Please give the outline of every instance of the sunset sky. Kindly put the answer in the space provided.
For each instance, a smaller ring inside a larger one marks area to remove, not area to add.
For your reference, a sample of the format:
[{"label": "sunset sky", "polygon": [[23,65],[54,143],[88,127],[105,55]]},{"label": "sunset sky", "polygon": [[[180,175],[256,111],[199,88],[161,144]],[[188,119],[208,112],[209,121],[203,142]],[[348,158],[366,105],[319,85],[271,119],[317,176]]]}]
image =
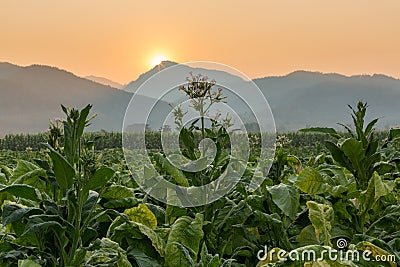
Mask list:
[{"label": "sunset sky", "polygon": [[305,70],[342,73],[347,75],[381,73],[400,78],[400,1],[394,0],[367,1],[361,0],[311,0],[305,1],[283,0],[259,0],[255,1],[223,0],[192,1],[184,0],[153,1],[129,0],[56,0],[0,0],[0,61],[21,65],[40,64],[56,66],[81,76],[92,75],[105,77],[121,83],[127,83],[149,69],[155,56],[164,57],[176,62],[201,61],[214,61],[232,66],[253,78],[275,75],[284,75],[295,70]]}]

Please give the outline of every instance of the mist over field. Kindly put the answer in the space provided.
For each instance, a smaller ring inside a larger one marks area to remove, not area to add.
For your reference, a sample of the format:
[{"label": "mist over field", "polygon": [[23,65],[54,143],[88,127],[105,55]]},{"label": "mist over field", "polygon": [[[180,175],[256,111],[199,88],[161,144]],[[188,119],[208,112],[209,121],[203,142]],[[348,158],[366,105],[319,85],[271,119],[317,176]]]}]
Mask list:
[{"label": "mist over field", "polygon": [[[157,66],[137,78],[119,89],[77,76],[70,72],[53,67],[38,65],[23,67],[7,63],[0,63],[0,88],[2,95],[0,99],[0,110],[2,115],[0,119],[0,135],[11,133],[36,133],[46,131],[48,124],[48,119],[61,116],[60,105],[81,107],[87,103],[91,103],[95,106],[93,112],[98,114],[96,122],[89,130],[121,131],[124,114],[132,95],[140,86],[145,81],[161,69]],[[372,75],[346,76],[338,74],[326,74],[315,72],[297,71],[284,76],[258,78],[251,81],[255,83],[266,97],[274,115],[277,130],[281,132],[288,131],[295,131],[301,128],[313,126],[328,126],[340,128],[336,123],[343,122],[350,123],[349,111],[345,107],[349,104],[353,104],[361,99],[369,103],[368,118],[381,117],[377,126],[381,130],[400,124],[400,109],[397,108],[400,97],[400,80],[383,75]],[[223,84],[225,80],[229,81],[228,86],[235,90],[246,90],[250,82],[223,72],[213,72],[219,77],[210,77]],[[141,113],[144,107],[152,101],[147,97],[157,97],[157,90],[153,92],[146,92],[136,109],[137,113],[137,124],[144,123]],[[184,82],[189,72],[207,74],[209,70],[180,65],[181,72],[186,74],[182,77],[170,77]],[[158,130],[164,118],[153,116],[152,121],[147,122],[153,130]],[[160,114],[171,112],[171,108],[168,102],[161,101],[157,108]],[[167,61],[162,64],[162,69],[177,65],[173,62]],[[112,84],[109,80],[97,77],[97,81],[101,81],[107,84]],[[227,104],[236,105],[230,99]],[[248,95],[253,94],[249,88]]]}]

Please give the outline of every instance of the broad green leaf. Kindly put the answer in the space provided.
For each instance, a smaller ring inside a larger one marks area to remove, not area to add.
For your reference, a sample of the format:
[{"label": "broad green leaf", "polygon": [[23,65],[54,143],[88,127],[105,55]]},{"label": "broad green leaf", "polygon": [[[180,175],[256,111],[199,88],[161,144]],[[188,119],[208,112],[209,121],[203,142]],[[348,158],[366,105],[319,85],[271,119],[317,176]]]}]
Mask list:
[{"label": "broad green leaf", "polygon": [[233,201],[230,200],[224,207],[220,209],[218,215],[214,220],[214,225],[218,231],[225,230],[231,230],[232,225],[239,224],[243,224],[249,217],[254,212],[251,208],[247,203],[246,200],[242,200],[237,204]]},{"label": "broad green leaf", "polygon": [[64,231],[65,226],[64,228],[59,222],[55,221],[46,221],[48,222],[34,223],[29,223],[26,228],[23,234],[24,235],[28,235],[34,233],[40,232],[43,233],[49,229],[50,227],[54,232],[58,232],[59,233],[63,231]]},{"label": "broad green leaf", "polygon": [[165,255],[165,246],[166,246],[165,242],[159,234],[150,228],[145,225],[138,223],[137,224],[138,228],[142,234],[143,232],[143,234],[148,237],[152,244],[152,245],[162,257],[163,256]]},{"label": "broad green leaf", "polygon": [[173,165],[166,159],[165,159],[163,155],[159,153],[158,153],[154,155],[154,159],[158,162],[167,173],[170,174],[177,184],[178,185],[185,187],[189,187],[189,183],[186,177],[182,171]]},{"label": "broad green leaf", "polygon": [[117,242],[121,244],[126,243],[125,239],[135,239],[134,243],[135,242],[139,242],[143,243],[144,240],[148,239],[150,242],[150,244],[160,256],[164,256],[165,252],[165,242],[161,236],[153,230],[147,226],[140,223],[137,223],[132,221],[124,222],[120,219],[116,219],[112,224],[109,229],[107,234],[112,240]]},{"label": "broad green leaf", "polygon": [[106,238],[102,238],[99,242],[100,243],[98,248],[92,252],[88,252],[88,259],[84,266],[104,266],[125,267],[130,267],[132,266],[128,259],[125,251],[120,247],[118,243],[114,242],[111,240]]},{"label": "broad green leaf", "polygon": [[146,203],[146,205],[152,212],[155,216],[157,220],[157,224],[159,225],[163,225],[165,222],[166,214],[166,210],[162,207],[154,204],[148,203]]},{"label": "broad green leaf", "polygon": [[135,192],[133,189],[120,185],[110,185],[112,186],[107,186],[104,191],[100,192],[102,193],[100,194],[101,198],[110,199],[117,199],[124,198],[135,197]]},{"label": "broad green leaf", "polygon": [[134,258],[134,259],[139,267],[161,267],[161,265],[154,259],[148,256],[144,253],[141,251],[137,249],[132,249],[127,251],[127,255],[130,257]]},{"label": "broad green leaf", "polygon": [[212,267],[219,267],[219,259],[218,255],[214,255],[214,256],[208,253],[208,250],[205,242],[204,241],[200,254],[200,260],[201,266]]},{"label": "broad green leaf", "polygon": [[365,177],[365,168],[363,164],[363,160],[365,159],[365,151],[362,146],[361,142],[360,142],[353,138],[348,138],[342,143],[341,147],[345,155],[347,156],[351,163],[353,168],[356,170],[359,177],[355,177],[358,179],[361,179],[361,182],[364,182],[367,177]]},{"label": "broad green leaf", "polygon": [[56,179],[56,180],[60,186],[60,189],[64,192],[68,189],[72,187],[74,180],[75,174],[75,170],[67,160],[67,159],[58,152],[53,149],[52,147],[47,144],[46,143],[46,147],[50,150],[50,157],[52,158],[53,164],[53,168]]},{"label": "broad green leaf", "polygon": [[182,251],[182,247],[179,248],[175,243],[178,243],[185,247],[189,253],[191,258],[193,262],[197,262],[197,255],[199,250],[200,242],[202,239],[204,234],[202,230],[203,222],[203,214],[196,214],[195,219],[185,216],[178,218],[172,226],[171,231],[169,235],[165,250],[165,264],[167,267],[182,266],[191,266],[186,254]]},{"label": "broad green leaf", "polygon": [[324,180],[324,179],[319,172],[314,169],[307,167],[300,172],[295,182],[295,186],[296,186],[302,191],[309,194],[319,194],[323,193],[327,191],[327,185]]},{"label": "broad green leaf", "polygon": [[[182,253],[180,254],[181,258],[179,262],[179,266],[194,266],[195,264],[192,258],[191,259],[191,254],[189,250],[185,246],[178,242],[173,242],[173,243],[177,249]],[[182,255],[184,259],[183,261],[182,259]]]},{"label": "broad green leaf", "polygon": [[348,211],[347,208],[350,208],[349,201],[347,200],[348,201],[341,199],[339,201],[335,202],[333,206],[336,218],[345,219],[351,220],[352,217]]},{"label": "broad green leaf", "polygon": [[128,215],[129,219],[135,222],[137,222],[147,226],[152,229],[155,229],[157,226],[157,220],[155,216],[151,210],[144,204],[139,204],[138,206],[124,211],[124,214]]},{"label": "broad green leaf", "polygon": [[305,227],[301,230],[301,231],[296,237],[296,242],[297,242],[302,246],[309,245],[313,245],[318,244],[318,241],[316,237],[315,228],[314,229],[313,225],[309,225]]},{"label": "broad green leaf", "polygon": [[332,230],[331,222],[333,222],[334,216],[334,211],[332,207],[328,205],[324,204],[320,204],[316,202],[312,201],[307,201],[306,204],[309,210],[309,218],[311,222],[315,229],[315,232],[317,239],[323,241],[324,245],[332,246],[330,239],[331,237],[331,228]]},{"label": "broad green leaf", "polygon": [[325,145],[330,152],[334,160],[338,163],[343,167],[347,168],[350,170],[351,170],[351,166],[343,151],[334,143],[330,141],[326,141],[325,144]]},{"label": "broad green leaf", "polygon": [[7,192],[17,197],[23,198],[35,201],[39,201],[39,198],[35,188],[31,186],[22,184],[15,184],[6,187],[0,190],[0,194],[1,193]]},{"label": "broad green leaf", "polygon": [[128,198],[113,199],[109,201],[104,203],[104,207],[107,208],[111,209],[120,208],[130,208],[136,206],[139,202],[140,204],[140,200],[135,197],[126,197]]},{"label": "broad green leaf", "polygon": [[[372,223],[367,232],[371,232],[372,233],[377,229],[385,231],[387,233],[396,233],[397,230],[397,236],[400,238],[399,224],[398,223],[400,216],[400,205],[391,205],[387,207],[386,207],[385,211],[381,214],[379,218]],[[395,237],[395,234],[391,234],[392,237]]]},{"label": "broad green leaf", "polygon": [[299,201],[300,197],[299,193],[296,188],[292,186],[284,184],[278,184],[280,185],[270,186],[272,187],[267,187],[268,192],[271,194],[273,202],[281,209],[284,214],[293,220],[296,217],[297,211],[299,207]]},{"label": "broad green leaf", "polygon": [[383,181],[377,172],[374,172],[368,184],[368,186],[366,190],[361,193],[361,213],[364,213],[371,209],[376,202],[377,202],[379,198],[384,196],[388,194],[393,191],[394,187],[394,184],[392,183],[387,182]]},{"label": "broad green leaf", "polygon": [[3,206],[2,219],[2,224],[5,225],[15,222],[19,220],[23,217],[25,216],[29,216],[35,214],[40,214],[44,212],[40,209],[33,207],[22,207],[18,205],[10,204],[6,204]]},{"label": "broad green leaf", "polygon": [[385,175],[383,174],[394,172],[396,168],[397,167],[393,164],[388,163],[384,162],[379,162],[374,166],[373,170],[378,172],[379,175]]},{"label": "broad green leaf", "polygon": [[318,171],[325,174],[330,176],[333,175],[334,184],[332,185],[339,185],[346,186],[349,184],[349,180],[347,176],[344,168],[339,166],[323,164],[318,167]]},{"label": "broad green leaf", "polygon": [[85,187],[85,190],[89,191],[90,190],[96,190],[94,191],[101,189],[114,174],[114,172],[112,169],[103,167],[97,170],[96,171],[90,178],[88,182]]},{"label": "broad green leaf", "polygon": [[29,259],[25,259],[23,260],[18,260],[18,267],[40,267],[43,266]]},{"label": "broad green leaf", "polygon": [[167,205],[166,208],[165,223],[170,224],[172,224],[175,220],[175,219],[179,217],[187,214],[187,210],[184,208],[179,207],[171,205]]},{"label": "broad green leaf", "polygon": [[9,183],[14,184],[23,184],[34,185],[38,183],[39,177],[46,177],[46,171],[32,163],[23,160],[19,160],[15,169],[12,176],[10,177],[9,182]]},{"label": "broad green leaf", "polygon": [[92,215],[91,214],[94,210],[95,204],[96,206],[98,199],[99,201],[99,195],[97,192],[93,191],[89,191],[89,193],[88,197],[86,201],[82,207],[82,220],[85,220],[88,216]]},{"label": "broad green leaf", "polygon": [[196,157],[194,153],[195,144],[194,141],[194,137],[193,132],[189,131],[187,128],[183,127],[180,132],[179,138],[187,149],[188,155],[192,161],[193,160],[197,158]]},{"label": "broad green leaf", "polygon": [[[253,210],[253,214],[255,219],[252,225],[263,231],[273,231],[273,235],[275,240],[279,245],[281,247],[289,249],[291,246],[287,233],[287,229],[285,229],[284,224],[280,216],[276,213],[271,214],[267,214],[258,210]],[[246,233],[246,239],[250,239],[252,234]],[[247,245],[251,246],[257,242],[256,240]],[[240,243],[243,244],[243,242]]]}]

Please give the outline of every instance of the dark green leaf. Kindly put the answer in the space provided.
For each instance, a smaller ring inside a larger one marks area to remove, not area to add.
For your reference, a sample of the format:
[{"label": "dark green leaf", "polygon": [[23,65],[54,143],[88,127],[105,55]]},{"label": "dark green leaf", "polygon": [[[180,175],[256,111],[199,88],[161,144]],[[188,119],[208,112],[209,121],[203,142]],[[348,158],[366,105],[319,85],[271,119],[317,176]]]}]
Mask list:
[{"label": "dark green leaf", "polygon": [[59,222],[55,221],[47,221],[49,222],[35,223],[29,223],[27,226],[23,235],[28,235],[34,233],[40,232],[42,233],[46,232],[49,228],[56,232],[60,233],[60,232],[64,231],[64,228]]},{"label": "dark green leaf", "polygon": [[39,181],[39,177],[46,177],[46,171],[32,163],[23,160],[19,160],[17,166],[14,171],[12,176],[10,177],[9,182],[13,184],[22,184],[35,185]]},{"label": "dark green leaf", "polygon": [[340,164],[340,165],[349,169],[350,170],[352,170],[348,168],[351,167],[347,161],[344,153],[335,143],[328,141],[326,141],[325,144],[327,148],[330,152],[334,160]]},{"label": "dark green leaf", "polygon": [[101,189],[114,174],[114,170],[105,167],[97,170],[96,171],[90,178],[88,182],[85,187],[85,190],[89,191],[90,190],[96,190],[94,191]]},{"label": "dark green leaf", "polygon": [[56,180],[60,186],[60,189],[64,192],[68,189],[72,187],[74,180],[75,174],[75,170],[67,160],[66,158],[56,151],[50,146],[47,143],[46,146],[50,151],[50,157],[52,158],[53,164],[54,173],[56,177]]},{"label": "dark green leaf", "polygon": [[3,208],[2,219],[3,226],[14,222],[19,220],[23,217],[25,216],[29,216],[35,214],[42,214],[43,212],[42,210],[37,208],[31,207],[22,207],[18,205],[12,204],[5,204]]},{"label": "dark green leaf", "polygon": [[[171,231],[169,235],[165,250],[165,265],[170,267],[179,266],[192,266],[190,261],[188,258],[188,254],[192,261],[193,262],[197,262],[197,255],[199,250],[200,242],[203,237],[202,225],[203,226],[203,214],[197,214],[195,219],[185,216],[178,218],[176,222],[172,226]],[[183,247],[187,250],[187,254],[183,248]],[[178,242],[181,245],[177,245]]]},{"label": "dark green leaf", "polygon": [[161,267],[161,265],[154,259],[148,256],[144,253],[141,251],[137,249],[131,249],[127,251],[127,255],[128,257],[132,257],[136,262],[139,267]]},{"label": "dark green leaf", "polygon": [[35,201],[39,201],[39,198],[34,187],[28,185],[18,184],[14,184],[16,185],[11,185],[4,188],[0,190],[0,194],[1,193],[7,192],[17,197],[23,198]]},{"label": "dark green leaf", "polygon": [[267,187],[268,192],[271,194],[273,202],[281,209],[284,214],[293,220],[296,216],[299,205],[299,201],[300,197],[299,192],[292,186],[284,184],[278,184],[280,185],[270,186],[272,187]]}]

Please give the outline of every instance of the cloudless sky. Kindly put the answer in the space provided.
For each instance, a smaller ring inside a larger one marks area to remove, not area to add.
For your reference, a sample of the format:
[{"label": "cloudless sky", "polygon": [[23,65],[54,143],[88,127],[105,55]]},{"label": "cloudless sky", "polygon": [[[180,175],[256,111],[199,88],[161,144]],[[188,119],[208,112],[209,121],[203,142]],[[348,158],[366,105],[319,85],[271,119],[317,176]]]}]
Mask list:
[{"label": "cloudless sky", "polygon": [[178,0],[159,1],[155,0],[20,0],[0,0],[0,60],[20,65],[41,64],[56,66],[81,76],[92,75],[102,76],[123,83],[136,79],[138,75],[151,68],[152,58],[158,55],[164,56],[173,61],[182,62],[201,60],[220,62],[236,68],[253,78],[274,75],[284,75],[295,70],[306,70],[343,73],[347,75],[381,73],[400,78],[400,0],[337,0],[333,1],[323,0],[212,0],[200,1]]}]

